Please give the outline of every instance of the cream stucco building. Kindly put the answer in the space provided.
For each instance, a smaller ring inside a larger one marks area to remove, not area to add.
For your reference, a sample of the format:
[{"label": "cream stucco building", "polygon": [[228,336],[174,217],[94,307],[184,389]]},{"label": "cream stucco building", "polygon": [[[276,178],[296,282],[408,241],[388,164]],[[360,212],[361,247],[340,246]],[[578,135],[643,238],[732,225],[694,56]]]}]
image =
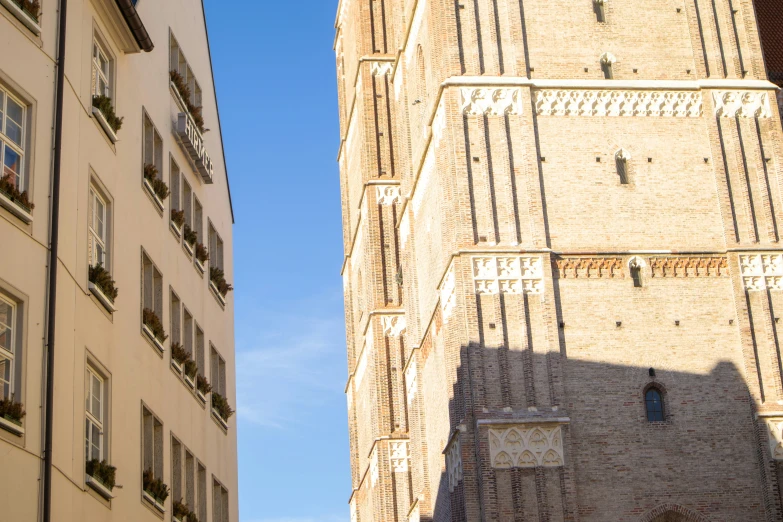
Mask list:
[{"label": "cream stucco building", "polygon": [[[11,522],[149,521],[183,519],[216,522],[238,522],[236,425],[231,409],[236,405],[232,282],[232,212],[203,6],[200,0],[71,0],[67,3],[56,0],[0,0],[0,160],[4,164],[0,189],[0,429],[0,520]],[[50,272],[50,251],[56,251],[56,280]],[[47,393],[54,399],[47,409]]]}]

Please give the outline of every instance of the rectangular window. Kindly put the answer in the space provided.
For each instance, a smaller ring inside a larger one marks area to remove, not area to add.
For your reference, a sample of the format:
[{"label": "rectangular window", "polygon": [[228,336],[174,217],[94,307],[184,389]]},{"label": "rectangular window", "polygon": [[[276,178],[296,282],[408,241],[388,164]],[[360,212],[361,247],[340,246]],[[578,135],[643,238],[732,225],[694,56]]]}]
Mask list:
[{"label": "rectangular window", "polygon": [[170,341],[172,345],[179,343],[181,343],[181,302],[176,294],[171,290],[171,324]]},{"label": "rectangular window", "polygon": [[226,365],[224,360],[213,346],[211,346],[211,382],[213,390],[226,398]]},{"label": "rectangular window", "polygon": [[184,496],[184,502],[190,510],[195,510],[195,460],[193,454],[186,449],[185,451],[184,470],[185,475],[184,486],[185,491]]},{"label": "rectangular window", "polygon": [[186,58],[173,34],[170,34],[170,70],[178,72],[184,81],[189,93],[179,93],[184,97],[189,96],[188,102],[195,107],[200,107],[202,103],[202,91],[199,84],[195,78],[195,76],[186,59]]},{"label": "rectangular window", "polygon": [[112,97],[112,61],[104,45],[96,38],[93,42],[92,67],[92,92],[93,96],[101,96]]},{"label": "rectangular window", "polygon": [[193,317],[186,308],[184,311],[184,326],[183,331],[184,335],[183,340],[183,346],[185,350],[192,358],[193,352],[193,338],[194,334],[193,329]]},{"label": "rectangular window", "polygon": [[199,244],[203,244],[203,208],[198,198],[194,196],[193,198],[194,202],[194,210],[193,227],[196,232],[197,236],[197,241]]},{"label": "rectangular window", "polygon": [[183,495],[182,480],[183,473],[182,452],[183,445],[172,435],[171,440],[172,466],[171,489],[171,494],[173,501],[178,501],[182,502]]},{"label": "rectangular window", "polygon": [[205,377],[205,344],[204,333],[202,329],[196,323],[196,341],[195,345],[196,353],[195,359],[197,364],[198,370],[198,374]]},{"label": "rectangular window", "polygon": [[109,270],[108,247],[108,238],[109,206],[106,199],[102,195],[95,186],[91,186],[89,196],[89,214],[90,218],[89,227],[89,257],[91,266],[96,266],[101,265]]},{"label": "rectangular window", "polygon": [[86,397],[85,401],[86,415],[86,460],[96,460],[101,461],[106,459],[104,447],[104,438],[105,434],[104,425],[104,412],[106,396],[106,386],[105,379],[94,369],[88,366],[86,373]]},{"label": "rectangular window", "polygon": [[[147,255],[143,252],[142,257],[142,301],[144,309],[152,312],[156,315],[162,331],[163,307],[163,279],[162,275]],[[149,323],[147,325],[150,330],[154,330]],[[158,337],[161,343],[166,340]]]},{"label": "rectangular window", "polygon": [[182,182],[182,208],[185,213],[185,224],[187,227],[192,229],[193,225],[192,210],[192,205],[193,193],[190,184],[183,177]]},{"label": "rectangular window", "polygon": [[197,516],[200,521],[207,521],[207,472],[205,467],[199,461],[198,466],[198,475],[197,479],[198,485],[198,497]]},{"label": "rectangular window", "polygon": [[159,133],[151,120],[145,111],[143,116],[144,124],[143,156],[145,172],[152,166],[154,169],[155,176],[159,179],[163,180],[162,174],[163,170],[163,141]]},{"label": "rectangular window", "polygon": [[202,514],[206,515],[206,509],[201,507],[202,499],[206,497],[206,469],[189,449],[172,434],[171,439],[172,462],[171,477],[171,493],[172,501],[182,503],[191,511],[197,515],[198,519],[206,521]]},{"label": "rectangular window", "polygon": [[19,352],[17,345],[18,330],[17,309],[16,303],[0,294],[0,399],[19,399],[17,392],[21,387],[17,381]]},{"label": "rectangular window", "polygon": [[164,441],[163,434],[163,425],[153,413],[144,406],[142,410],[143,416],[143,446],[142,450],[143,458],[144,471],[151,471],[153,479],[159,479],[163,480],[163,445]]},{"label": "rectangular window", "polygon": [[215,267],[223,270],[223,242],[222,240],[213,226],[210,221],[209,226],[209,250],[210,258],[209,256],[210,268]]},{"label": "rectangular window", "polygon": [[180,169],[172,157],[170,164],[170,181],[171,203],[171,208],[174,210],[181,210],[180,197]]},{"label": "rectangular window", "polygon": [[0,88],[0,163],[2,167],[2,177],[20,192],[26,191],[27,184],[25,178],[24,162],[25,156],[25,140],[26,105],[12,96],[8,91]]},{"label": "rectangular window", "polygon": [[222,484],[215,479],[213,479],[213,522],[229,522],[228,492],[222,485]]}]

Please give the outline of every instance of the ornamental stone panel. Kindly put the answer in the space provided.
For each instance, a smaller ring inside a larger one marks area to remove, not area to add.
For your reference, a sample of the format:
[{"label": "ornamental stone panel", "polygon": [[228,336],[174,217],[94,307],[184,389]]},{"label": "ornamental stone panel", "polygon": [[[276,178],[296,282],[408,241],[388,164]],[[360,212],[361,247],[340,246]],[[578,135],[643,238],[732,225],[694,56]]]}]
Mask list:
[{"label": "ornamental stone panel", "polygon": [[517,256],[507,256],[484,256],[472,258],[473,274],[476,294],[542,294],[544,285],[543,280],[543,265],[541,257]]},{"label": "ornamental stone panel", "polygon": [[521,425],[517,426],[489,429],[489,439],[491,463],[493,468],[499,469],[546,467],[558,467],[564,465],[564,458],[561,426],[540,426]]},{"label": "ornamental stone panel", "polygon": [[559,89],[542,89],[535,92],[535,103],[537,114],[544,116],[624,116],[693,118],[702,116],[702,93],[697,91],[658,91]]},{"label": "ornamental stone panel", "polygon": [[739,261],[742,278],[745,289],[749,291],[761,291],[766,289],[775,290],[779,290],[783,289],[783,254],[756,254],[752,255],[739,255]]}]

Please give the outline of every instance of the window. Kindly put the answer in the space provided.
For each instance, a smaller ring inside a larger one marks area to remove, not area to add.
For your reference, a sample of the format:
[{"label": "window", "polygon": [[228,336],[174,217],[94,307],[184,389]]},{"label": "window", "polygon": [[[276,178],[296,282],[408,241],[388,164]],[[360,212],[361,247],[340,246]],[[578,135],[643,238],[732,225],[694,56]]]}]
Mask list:
[{"label": "window", "polygon": [[183,331],[184,335],[183,340],[183,346],[185,350],[190,356],[192,359],[193,351],[193,338],[194,334],[193,329],[193,317],[186,308],[184,311],[184,327]]},{"label": "window", "polygon": [[645,394],[645,398],[647,417],[648,422],[660,422],[664,421],[664,408],[663,399],[660,391],[654,387],[650,387]]},{"label": "window", "polygon": [[182,78],[190,93],[179,93],[184,97],[189,94],[188,102],[195,107],[200,107],[202,104],[202,90],[179,45],[173,34],[170,34],[170,71],[176,71]]},{"label": "window", "polygon": [[643,259],[637,257],[633,257],[629,262],[629,268],[630,272],[634,285],[634,287],[639,288],[643,287],[643,278],[642,271],[646,265]]},{"label": "window", "polygon": [[89,196],[89,261],[91,266],[96,266],[100,265],[108,268],[109,263],[107,251],[108,239],[108,235],[107,228],[109,216],[109,207],[105,199],[95,186],[91,186]]},{"label": "window", "polygon": [[146,254],[142,252],[142,301],[144,310],[143,317],[143,323],[161,344],[157,347],[162,350],[162,343],[166,340],[167,336],[164,331],[162,320],[163,316],[163,280],[162,275]]},{"label": "window", "polygon": [[223,242],[210,221],[209,226],[209,251],[210,255],[209,260],[210,264],[210,268],[216,268],[223,269]]},{"label": "window", "polygon": [[205,342],[204,333],[202,329],[196,323],[196,339],[195,346],[196,352],[195,359],[197,364],[198,370],[198,375],[206,376],[205,371]]},{"label": "window", "polygon": [[26,105],[16,99],[8,92],[0,87],[0,158],[3,168],[1,176],[20,192],[24,192],[27,186],[25,178],[24,164],[25,140]]},{"label": "window", "polygon": [[[170,160],[170,179],[171,201],[171,206],[172,212],[177,211],[181,210],[180,196],[180,169],[172,157]],[[174,224],[174,214],[172,213],[171,219]],[[181,228],[178,224],[176,228]]]},{"label": "window", "polygon": [[604,74],[604,79],[613,79],[613,65],[616,61],[615,56],[610,53],[604,53],[600,59],[601,67]]},{"label": "window", "polygon": [[190,450],[173,435],[171,436],[172,460],[171,495],[174,502],[181,502],[201,520],[206,520],[206,469]]},{"label": "window", "polygon": [[606,15],[605,11],[606,5],[606,0],[593,0],[594,11],[598,22],[606,22]]},{"label": "window", "polygon": [[621,184],[630,184],[629,167],[628,163],[630,159],[630,155],[625,149],[620,149],[615,155],[617,173]]},{"label": "window", "polygon": [[183,177],[182,182],[182,210],[184,210],[185,216],[185,226],[191,229],[193,228],[192,207],[193,193],[190,184]]},{"label": "window", "polygon": [[170,320],[171,324],[170,341],[172,345],[181,343],[182,336],[181,331],[181,302],[172,289],[171,294],[171,315]]},{"label": "window", "polygon": [[213,522],[229,522],[229,515],[228,492],[222,485],[220,482],[213,478]]},{"label": "window", "polygon": [[226,395],[226,366],[224,360],[213,346],[211,346],[211,382],[213,390],[214,391],[225,397]]},{"label": "window", "polygon": [[20,354],[18,353],[16,340],[18,331],[17,326],[17,305],[0,294],[0,399],[10,399],[18,396],[17,392],[22,388],[17,381],[18,366],[17,361]]},{"label": "window", "polygon": [[146,112],[144,112],[143,121],[144,119],[144,129],[143,154],[145,170],[149,169],[148,164],[155,168],[154,177],[162,180],[163,162],[163,140]]},{"label": "window", "polygon": [[198,475],[197,480],[198,484],[197,491],[198,500],[197,513],[198,520],[207,522],[207,474],[206,469],[199,461],[198,466]]},{"label": "window", "polygon": [[194,210],[193,223],[193,227],[196,232],[197,236],[197,243],[203,244],[203,207],[198,199],[194,194],[193,200]]},{"label": "window", "polygon": [[101,96],[112,97],[112,61],[104,45],[103,46],[96,37],[93,42],[92,69],[92,92],[93,96]]},{"label": "window", "polygon": [[172,434],[171,442],[172,464],[171,491],[173,502],[183,502],[183,494],[182,479],[183,473],[182,450],[183,446]]},{"label": "window", "polygon": [[104,378],[94,369],[88,366],[86,373],[86,385],[85,389],[86,393],[85,405],[86,411],[86,444],[85,455],[87,461],[94,460],[102,461],[106,459],[104,444],[104,437],[105,433],[104,424],[104,413],[106,397],[106,383]]},{"label": "window", "polygon": [[143,420],[143,434],[142,447],[144,471],[152,471],[152,478],[163,480],[163,425],[153,413],[145,407],[142,408]]}]

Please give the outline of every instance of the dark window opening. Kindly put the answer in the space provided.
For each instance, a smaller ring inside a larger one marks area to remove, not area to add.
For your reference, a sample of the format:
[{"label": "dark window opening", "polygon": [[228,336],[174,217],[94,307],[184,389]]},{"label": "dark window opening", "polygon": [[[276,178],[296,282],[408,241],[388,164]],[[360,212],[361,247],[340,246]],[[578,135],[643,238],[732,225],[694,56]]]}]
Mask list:
[{"label": "dark window opening", "polygon": [[664,417],[663,400],[660,391],[655,388],[651,388],[646,392],[645,397],[647,416],[648,422],[660,422],[664,421]]}]

